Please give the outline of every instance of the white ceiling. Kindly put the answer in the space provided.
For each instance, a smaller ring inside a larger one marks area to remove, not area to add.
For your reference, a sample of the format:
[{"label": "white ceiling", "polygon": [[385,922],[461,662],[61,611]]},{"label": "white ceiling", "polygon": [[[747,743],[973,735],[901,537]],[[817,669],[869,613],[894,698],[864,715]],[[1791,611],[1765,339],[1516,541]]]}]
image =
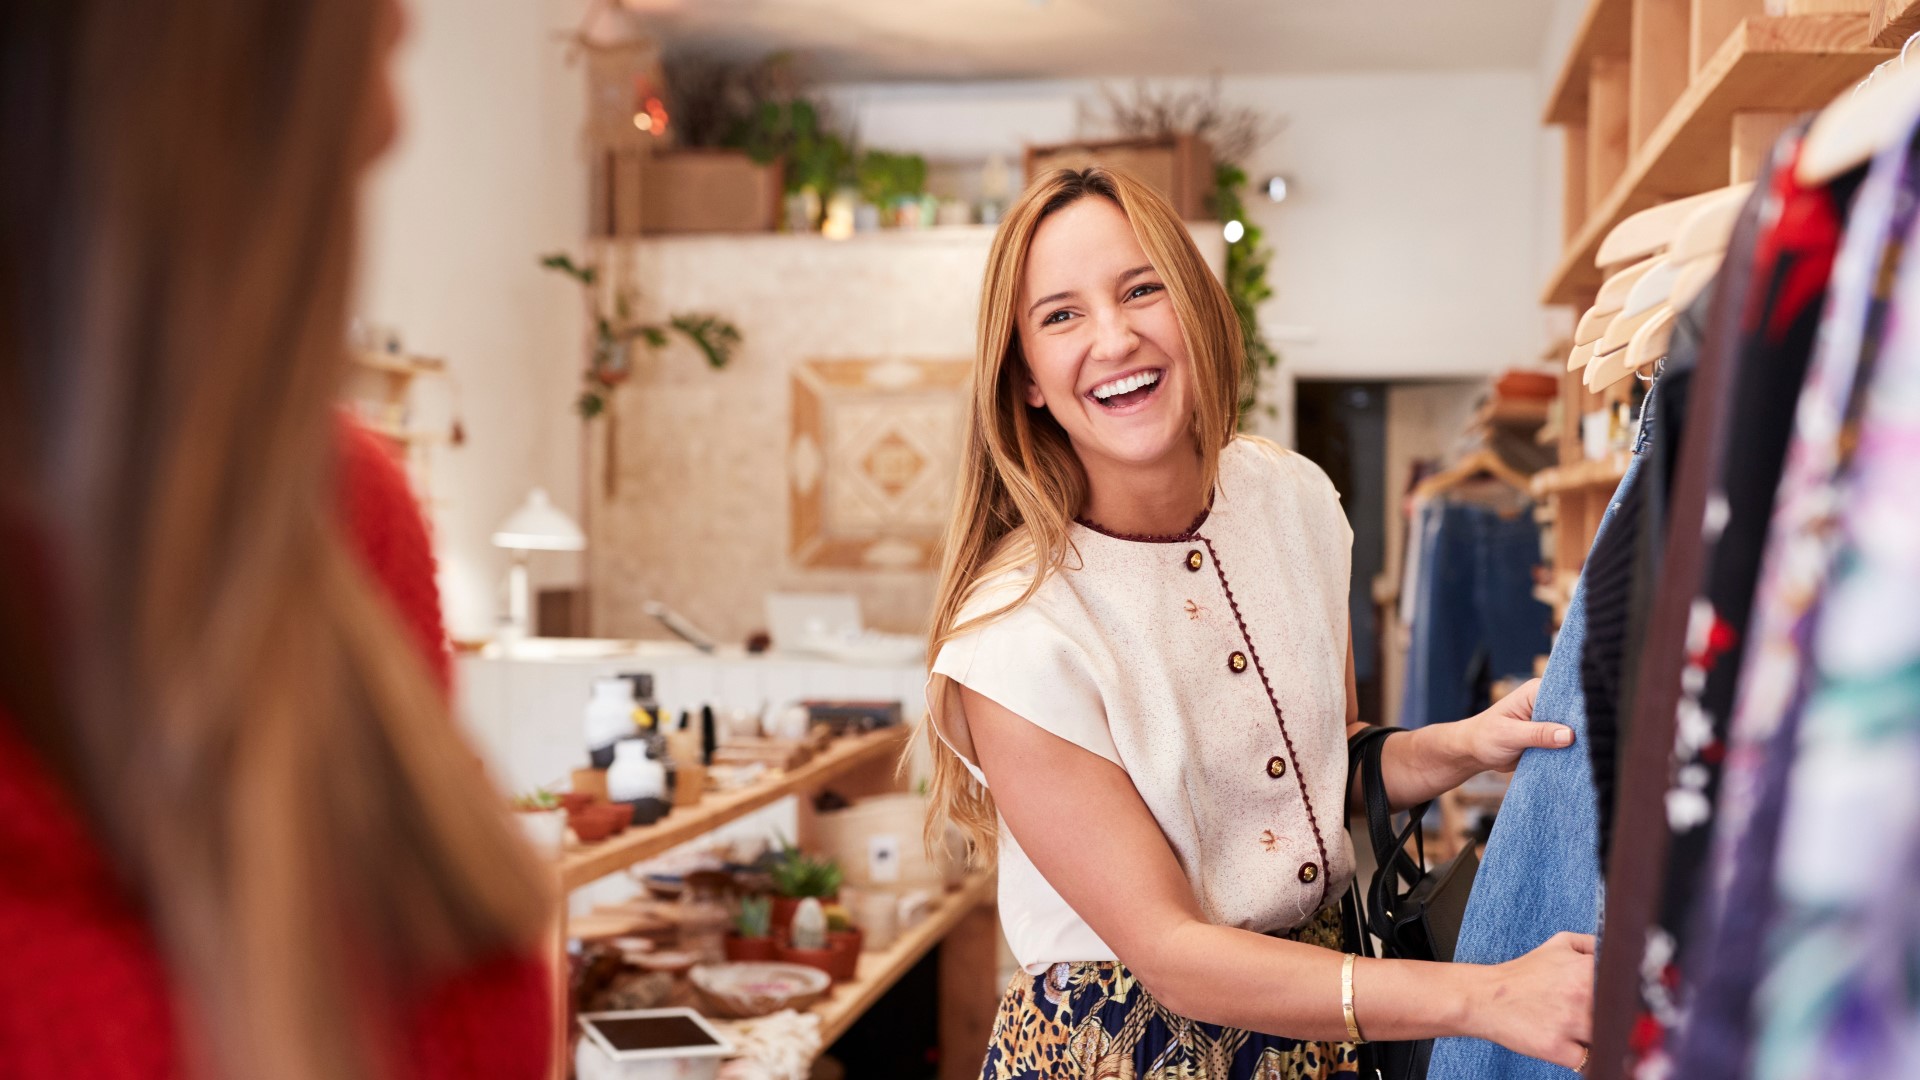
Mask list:
[{"label": "white ceiling", "polygon": [[688,45],[746,59],[784,48],[804,53],[810,74],[829,82],[1259,74],[1372,70],[1511,69],[1535,67],[1552,6],[1542,0],[623,0],[671,47]]}]

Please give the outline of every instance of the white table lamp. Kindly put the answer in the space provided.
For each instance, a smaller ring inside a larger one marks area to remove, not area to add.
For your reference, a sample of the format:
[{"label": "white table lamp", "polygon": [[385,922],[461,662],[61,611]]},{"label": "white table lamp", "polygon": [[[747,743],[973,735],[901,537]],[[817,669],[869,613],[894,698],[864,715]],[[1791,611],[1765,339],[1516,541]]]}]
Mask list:
[{"label": "white table lamp", "polygon": [[500,636],[505,641],[519,640],[530,636],[531,604],[528,560],[530,551],[581,551],[587,546],[584,533],[573,519],[553,505],[543,487],[530,491],[526,502],[507,519],[492,536],[493,545],[511,551],[512,557],[508,579],[507,619]]}]

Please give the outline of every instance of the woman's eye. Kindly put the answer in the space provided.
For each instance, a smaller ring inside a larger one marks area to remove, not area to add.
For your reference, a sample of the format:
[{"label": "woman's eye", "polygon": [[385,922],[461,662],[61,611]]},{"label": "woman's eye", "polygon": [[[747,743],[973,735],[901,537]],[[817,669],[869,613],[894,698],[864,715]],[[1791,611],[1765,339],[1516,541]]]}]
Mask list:
[{"label": "woman's eye", "polygon": [[1135,299],[1161,290],[1162,286],[1155,284],[1142,284],[1129,292],[1128,299]]},{"label": "woman's eye", "polygon": [[1041,324],[1043,326],[1051,325],[1063,321],[1071,314],[1064,309],[1050,313],[1044,318]]}]

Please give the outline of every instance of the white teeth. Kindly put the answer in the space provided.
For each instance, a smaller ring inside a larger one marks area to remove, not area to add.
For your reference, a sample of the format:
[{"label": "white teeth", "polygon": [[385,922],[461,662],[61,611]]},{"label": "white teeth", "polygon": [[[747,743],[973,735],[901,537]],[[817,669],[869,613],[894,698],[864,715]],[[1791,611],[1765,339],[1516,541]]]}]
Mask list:
[{"label": "white teeth", "polygon": [[1104,401],[1118,395],[1156,384],[1159,380],[1160,372],[1150,370],[1137,373],[1095,388],[1091,393],[1097,400]]}]

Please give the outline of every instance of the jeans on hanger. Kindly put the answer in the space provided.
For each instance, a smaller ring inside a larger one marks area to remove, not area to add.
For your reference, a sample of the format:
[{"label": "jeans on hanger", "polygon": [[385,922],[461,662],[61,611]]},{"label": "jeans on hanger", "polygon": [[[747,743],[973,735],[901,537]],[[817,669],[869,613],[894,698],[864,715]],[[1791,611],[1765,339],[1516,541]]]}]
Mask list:
[{"label": "jeans on hanger", "polygon": [[[1473,887],[1455,953],[1455,962],[1488,964],[1506,962],[1532,950],[1560,931],[1592,933],[1598,929],[1602,884],[1597,855],[1597,815],[1592,772],[1585,747],[1586,719],[1580,667],[1586,627],[1587,584],[1584,576],[1576,587],[1536,697],[1534,720],[1565,724],[1575,731],[1575,745],[1564,749],[1530,749],[1523,754],[1497,817]],[[1565,1080],[1576,1073],[1479,1039],[1447,1038],[1436,1041],[1427,1080]],[[1602,520],[1594,547],[1606,542],[1616,509],[1637,483],[1644,456],[1635,454]]]},{"label": "jeans on hanger", "polygon": [[1529,514],[1506,517],[1481,506],[1444,502],[1426,506],[1419,516],[1422,550],[1414,619],[1400,723],[1408,728],[1461,719],[1485,707],[1483,687],[1495,679],[1530,676],[1535,657],[1547,649],[1551,611],[1533,595],[1533,567],[1540,562],[1539,531]]}]

